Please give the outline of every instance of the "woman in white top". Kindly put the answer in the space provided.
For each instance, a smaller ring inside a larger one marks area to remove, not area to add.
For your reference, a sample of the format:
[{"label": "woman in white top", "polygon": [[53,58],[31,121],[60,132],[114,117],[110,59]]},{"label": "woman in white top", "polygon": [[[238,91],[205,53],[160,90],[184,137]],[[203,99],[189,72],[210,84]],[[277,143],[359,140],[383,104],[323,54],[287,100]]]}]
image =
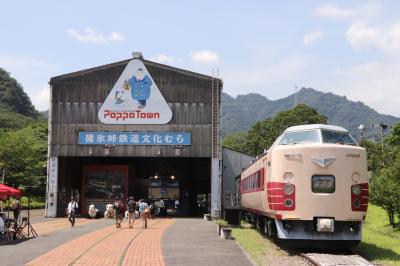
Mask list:
[{"label": "woman in white top", "polygon": [[74,227],[75,221],[75,217],[78,206],[78,203],[75,201],[73,196],[71,196],[71,200],[68,205],[67,211],[68,217],[69,222],[70,220],[71,226],[72,227]]},{"label": "woman in white top", "polygon": [[139,209],[141,220],[141,221],[142,228],[144,223],[144,228],[147,228],[147,220],[149,211],[149,207],[147,203],[143,200],[143,199],[139,201]]}]

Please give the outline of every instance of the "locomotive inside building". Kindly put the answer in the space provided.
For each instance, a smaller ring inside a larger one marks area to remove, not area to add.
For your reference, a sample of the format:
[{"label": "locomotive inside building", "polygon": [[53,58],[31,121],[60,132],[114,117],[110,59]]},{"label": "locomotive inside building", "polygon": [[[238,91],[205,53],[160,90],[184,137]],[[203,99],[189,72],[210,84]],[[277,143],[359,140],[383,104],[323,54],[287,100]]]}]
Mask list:
[{"label": "locomotive inside building", "polygon": [[116,196],[126,198],[133,195],[136,200],[143,199],[156,200],[161,198],[165,200],[167,211],[175,198],[180,201],[181,215],[186,216],[201,216],[205,211],[201,201],[209,199],[210,189],[210,176],[211,166],[209,158],[127,158],[123,157],[95,158],[76,157],[72,158],[65,157],[60,159],[60,175],[59,211],[63,212],[63,206],[68,203],[70,193],[74,194],[81,204],[83,214],[89,204],[96,204],[97,209],[105,209],[106,204],[113,202]]}]

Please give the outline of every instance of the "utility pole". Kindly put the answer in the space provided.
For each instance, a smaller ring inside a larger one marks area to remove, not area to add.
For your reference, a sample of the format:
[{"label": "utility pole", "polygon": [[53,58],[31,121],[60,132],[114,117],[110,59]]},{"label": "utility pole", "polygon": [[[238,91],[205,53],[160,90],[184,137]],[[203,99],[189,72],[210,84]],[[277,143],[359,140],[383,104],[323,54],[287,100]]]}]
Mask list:
[{"label": "utility pole", "polygon": [[361,142],[363,142],[364,138],[364,131],[366,130],[365,126],[361,124],[358,128],[360,130],[361,136]]},{"label": "utility pole", "polygon": [[384,151],[384,130],[387,129],[388,125],[387,125],[382,122],[378,124],[373,124],[370,126],[375,127],[380,127],[381,143],[382,147],[382,151]]}]

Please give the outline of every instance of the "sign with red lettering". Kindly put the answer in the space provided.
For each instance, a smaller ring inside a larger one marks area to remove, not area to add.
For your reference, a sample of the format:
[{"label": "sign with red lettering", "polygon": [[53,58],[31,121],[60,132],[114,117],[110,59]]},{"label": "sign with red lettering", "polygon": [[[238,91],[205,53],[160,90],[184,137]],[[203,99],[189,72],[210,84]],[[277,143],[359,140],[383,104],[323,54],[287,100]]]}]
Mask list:
[{"label": "sign with red lettering", "polygon": [[142,61],[138,59],[133,59],[128,64],[117,81],[98,112],[98,117],[101,122],[107,124],[166,124],[172,119],[172,111]]}]

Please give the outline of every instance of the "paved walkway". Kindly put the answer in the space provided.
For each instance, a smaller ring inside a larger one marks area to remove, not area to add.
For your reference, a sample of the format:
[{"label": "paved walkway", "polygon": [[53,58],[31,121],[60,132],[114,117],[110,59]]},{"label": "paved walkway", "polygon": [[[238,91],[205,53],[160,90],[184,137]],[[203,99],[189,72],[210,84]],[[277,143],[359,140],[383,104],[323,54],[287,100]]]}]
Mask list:
[{"label": "paved walkway", "polygon": [[49,265],[49,261],[53,265],[153,265],[164,265],[161,249],[161,236],[165,229],[171,225],[174,221],[173,219],[150,220],[148,229],[142,229],[138,221],[132,230],[126,227],[119,229],[112,226],[84,235],[56,248],[28,263],[28,265]]},{"label": "paved walkway", "polygon": [[188,265],[192,266],[199,265],[215,266],[230,265],[230,266],[239,265],[244,266],[252,264],[235,241],[231,240],[221,239],[218,234],[217,225],[210,221],[205,221],[202,219],[177,219],[176,223],[169,228],[163,237],[162,244],[163,253],[166,265]]},{"label": "paved walkway", "polygon": [[48,251],[76,238],[91,232],[96,231],[105,227],[109,227],[115,221],[102,219],[100,220],[91,220],[82,218],[77,219],[75,227],[71,228],[69,223],[66,218],[59,218],[57,219],[51,219],[47,222],[33,224],[33,227],[38,234],[38,237],[21,242],[17,241],[0,246],[0,259],[1,257],[0,265],[5,266],[11,265],[9,266],[23,265]]},{"label": "paved walkway", "polygon": [[251,265],[251,264],[234,240],[228,240],[220,239],[217,233],[217,226],[212,222],[208,222],[201,219],[163,219],[149,220],[148,229],[142,229],[139,221],[136,221],[133,229],[129,229],[125,220],[121,229],[116,229],[112,220],[101,219],[97,220],[79,219],[75,228],[70,228],[67,219],[54,219],[34,225],[39,237],[20,243],[16,242],[12,245],[4,245],[0,247],[1,266],[13,265],[147,265],[151,266],[166,265]]}]

